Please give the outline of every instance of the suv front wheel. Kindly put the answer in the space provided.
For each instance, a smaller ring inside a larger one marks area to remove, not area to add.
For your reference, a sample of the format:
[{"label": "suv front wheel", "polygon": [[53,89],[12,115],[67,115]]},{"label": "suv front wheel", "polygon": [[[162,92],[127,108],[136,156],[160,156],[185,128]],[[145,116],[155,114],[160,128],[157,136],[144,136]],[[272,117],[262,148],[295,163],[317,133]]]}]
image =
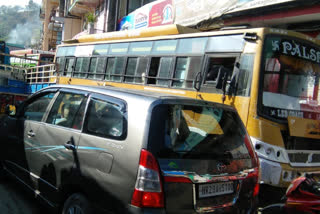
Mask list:
[{"label": "suv front wheel", "polygon": [[89,201],[87,200],[85,196],[79,193],[75,193],[70,196],[69,196],[65,202],[62,210],[62,214],[92,214],[92,209],[91,209]]}]

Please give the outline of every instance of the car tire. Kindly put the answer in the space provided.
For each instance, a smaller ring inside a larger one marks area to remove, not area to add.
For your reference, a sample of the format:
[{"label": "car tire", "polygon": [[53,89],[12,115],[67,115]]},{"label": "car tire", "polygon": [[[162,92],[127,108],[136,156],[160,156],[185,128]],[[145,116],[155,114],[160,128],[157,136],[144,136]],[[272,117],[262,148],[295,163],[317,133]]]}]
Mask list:
[{"label": "car tire", "polygon": [[67,198],[65,202],[62,210],[62,214],[92,214],[92,209],[89,202],[85,196],[79,193],[75,193],[73,194]]}]

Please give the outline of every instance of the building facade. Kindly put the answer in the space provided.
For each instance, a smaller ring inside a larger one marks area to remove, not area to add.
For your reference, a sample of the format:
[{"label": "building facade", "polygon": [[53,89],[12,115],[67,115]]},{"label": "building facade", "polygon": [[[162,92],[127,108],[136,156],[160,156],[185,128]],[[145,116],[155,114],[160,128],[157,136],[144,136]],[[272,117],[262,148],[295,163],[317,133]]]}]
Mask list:
[{"label": "building facade", "polygon": [[[118,30],[138,29],[174,23],[203,30],[214,30],[226,27],[274,27],[293,30],[303,32],[314,37],[320,37],[320,0],[311,0],[307,1],[293,0],[231,0],[227,1],[213,0],[103,0],[43,0],[42,4],[42,8],[40,16],[43,19],[42,50],[54,50],[58,44],[66,40],[74,39],[84,34],[112,32]],[[90,24],[90,20],[88,15],[90,15],[92,24]]]},{"label": "building facade", "polygon": [[54,49],[56,45],[57,36],[57,32],[55,32],[53,28],[50,31],[49,24],[52,23],[51,18],[54,14],[56,11],[56,9],[59,5],[59,0],[43,0],[42,3],[42,7],[40,11],[40,16],[42,23],[42,31],[41,35],[42,47],[43,50],[47,50]]},{"label": "building facade", "polygon": [[[42,9],[40,15],[43,21],[42,44],[42,50],[48,50],[55,49],[57,45],[66,40],[70,40],[84,34],[93,33],[100,33],[109,32],[117,30],[118,22],[121,18],[126,16],[130,13],[146,4],[153,2],[154,0],[42,0]],[[89,15],[94,18],[94,22],[90,25]]]},{"label": "building facade", "polygon": [[[320,37],[320,25],[318,24],[320,20],[320,0],[314,0],[303,1],[299,0],[230,0],[226,1],[216,0],[159,0],[132,11],[127,16],[120,18],[118,29],[122,30],[142,28],[162,25],[168,23],[173,19],[172,23],[199,29],[203,31],[214,30],[229,27],[272,27],[292,30],[302,32],[314,37]],[[141,24],[141,16],[145,16],[146,23]]]}]

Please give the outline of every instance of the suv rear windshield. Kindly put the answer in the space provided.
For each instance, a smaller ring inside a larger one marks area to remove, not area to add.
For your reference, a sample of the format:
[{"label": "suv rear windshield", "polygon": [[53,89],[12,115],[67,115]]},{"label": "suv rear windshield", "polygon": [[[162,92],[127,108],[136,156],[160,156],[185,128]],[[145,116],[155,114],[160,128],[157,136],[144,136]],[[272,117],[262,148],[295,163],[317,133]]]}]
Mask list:
[{"label": "suv rear windshield", "polygon": [[172,105],[166,105],[162,104],[153,109],[150,127],[149,144],[148,148],[157,158],[166,159],[190,159],[213,160],[227,160],[231,161],[243,159],[250,159],[249,153],[244,141],[246,132],[242,123],[236,112],[231,111],[223,108],[210,106]]}]

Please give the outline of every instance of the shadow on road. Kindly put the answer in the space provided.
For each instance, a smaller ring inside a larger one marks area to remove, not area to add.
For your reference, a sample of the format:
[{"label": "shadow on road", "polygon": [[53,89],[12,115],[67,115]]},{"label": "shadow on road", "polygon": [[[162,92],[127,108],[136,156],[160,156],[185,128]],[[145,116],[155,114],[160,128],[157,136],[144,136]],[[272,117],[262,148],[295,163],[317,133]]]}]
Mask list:
[{"label": "shadow on road", "polygon": [[42,207],[40,203],[32,197],[32,195],[25,191],[24,190],[17,182],[11,179],[2,179],[4,180],[0,180],[0,206],[1,214],[38,214],[43,213],[44,209],[46,208]]}]

